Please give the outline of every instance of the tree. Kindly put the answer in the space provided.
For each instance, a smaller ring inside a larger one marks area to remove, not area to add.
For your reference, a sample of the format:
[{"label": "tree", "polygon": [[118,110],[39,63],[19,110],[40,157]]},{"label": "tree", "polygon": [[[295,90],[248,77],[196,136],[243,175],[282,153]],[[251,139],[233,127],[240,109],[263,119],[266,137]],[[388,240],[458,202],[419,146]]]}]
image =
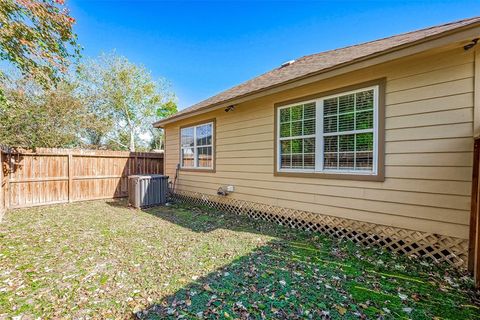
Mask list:
[{"label": "tree", "polygon": [[[102,140],[110,145],[114,144],[121,148],[125,149],[127,143],[129,150],[133,152],[147,137],[152,138],[152,123],[157,119],[158,115],[168,115],[177,110],[174,102],[175,96],[171,93],[165,80],[155,81],[145,67],[133,64],[125,57],[108,54],[87,62],[79,67],[79,78],[82,100],[86,102],[91,113],[105,116],[112,120],[110,128],[95,132],[98,137],[102,135]],[[124,141],[127,136],[129,141]]]},{"label": "tree", "polygon": [[[150,144],[150,149],[155,150],[160,150],[164,149],[164,144],[163,146],[164,138],[163,130],[152,126],[151,125],[150,130],[152,138]],[[165,118],[177,112],[177,105],[174,100],[170,100],[160,106],[157,110],[157,120],[160,119]]]},{"label": "tree", "polygon": [[80,55],[80,48],[77,43],[77,37],[72,28],[75,21],[69,14],[68,10],[64,5],[64,0],[0,0],[0,59],[8,61],[20,69],[25,76],[32,77],[40,83],[47,85],[58,80],[59,75],[66,72],[71,59]]},{"label": "tree", "polygon": [[4,144],[29,148],[44,147],[71,147],[80,145],[79,128],[95,121],[92,115],[87,113],[81,102],[75,95],[75,86],[65,81],[59,82],[56,87],[44,88],[30,79],[20,78],[14,80],[2,81],[0,85],[0,92],[4,92],[0,101],[0,141]]}]

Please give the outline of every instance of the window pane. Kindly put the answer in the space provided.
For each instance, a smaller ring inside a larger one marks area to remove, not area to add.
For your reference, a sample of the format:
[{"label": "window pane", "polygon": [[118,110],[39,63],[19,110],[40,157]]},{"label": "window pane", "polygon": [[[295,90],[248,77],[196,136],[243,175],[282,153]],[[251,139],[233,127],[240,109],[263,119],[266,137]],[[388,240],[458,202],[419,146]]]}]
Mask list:
[{"label": "window pane", "polygon": [[303,105],[301,105],[297,106],[291,107],[291,120],[293,121],[297,120],[301,120],[303,117]]},{"label": "window pane", "polygon": [[349,170],[353,170],[354,168],[354,157],[355,153],[353,152],[349,152],[347,153],[339,153],[339,169]]},{"label": "window pane", "polygon": [[352,112],[354,111],[354,100],[355,102],[354,94],[349,94],[351,95],[347,95],[339,97],[339,113],[343,113]]},{"label": "window pane", "polygon": [[193,148],[182,148],[182,167],[194,167],[194,155]]},{"label": "window pane", "polygon": [[307,139],[303,139],[303,164],[304,168],[309,169],[314,169],[315,167],[315,138],[305,138]]},{"label": "window pane", "polygon": [[372,129],[373,127],[373,110],[371,111],[366,111],[358,112],[356,116],[356,130]]},{"label": "window pane", "polygon": [[291,127],[291,135],[292,137],[301,136],[302,134],[302,121],[294,121],[296,122],[292,122]]},{"label": "window pane", "polygon": [[[357,170],[368,171],[373,169],[374,141],[374,133],[369,131],[373,131],[374,125],[374,108],[375,102],[374,89],[348,94],[334,98],[330,98],[323,101],[324,111],[323,121],[324,133],[336,135],[324,137],[324,169],[331,169],[350,171]],[[361,130],[367,133],[356,133]],[[352,134],[340,134],[348,132]]]},{"label": "window pane", "polygon": [[197,146],[207,145],[211,145],[212,143],[212,124],[204,124],[206,125],[201,125],[196,127],[196,134]]},{"label": "window pane", "polygon": [[302,169],[303,167],[303,156],[302,154],[298,154],[296,155],[292,155],[292,163],[291,167],[297,169]]},{"label": "window pane", "polygon": [[291,140],[284,140],[282,141],[281,142],[281,154],[291,154]]},{"label": "window pane", "polygon": [[354,129],[354,117],[355,117],[354,113],[350,113],[346,114],[341,114],[339,117],[339,126],[338,130],[339,132],[348,131],[353,131]]},{"label": "window pane", "polygon": [[291,168],[291,155],[282,155],[281,158],[281,168]]},{"label": "window pane", "polygon": [[289,123],[282,123],[280,129],[280,137],[290,137],[291,135],[291,124]]},{"label": "window pane", "polygon": [[197,149],[198,167],[202,167],[211,168],[212,166],[212,147],[199,147]]},{"label": "window pane", "polygon": [[357,93],[356,94],[356,109],[357,111],[362,110],[369,110],[369,109],[373,110],[374,98],[374,94],[373,90],[367,90],[369,91],[365,91]]},{"label": "window pane", "polygon": [[302,153],[303,151],[303,139],[293,139],[295,140],[291,140],[292,148],[292,154],[298,153]]},{"label": "window pane", "polygon": [[304,119],[312,119],[316,117],[316,110],[315,103],[304,104]]},{"label": "window pane", "polygon": [[283,140],[280,144],[281,148],[280,150],[281,168],[306,169],[315,169],[315,138],[307,138],[305,139],[301,139]]},{"label": "window pane", "polygon": [[315,154],[304,154],[304,168],[307,169],[314,169],[315,167]]},{"label": "window pane", "polygon": [[282,123],[285,122],[289,122],[290,120],[290,108],[285,108],[280,110],[280,120]]},{"label": "window pane", "polygon": [[304,127],[303,134],[306,135],[311,135],[315,134],[315,119],[310,119],[312,120],[305,120],[304,123]]},{"label": "window pane", "polygon": [[363,133],[361,134],[356,134],[356,151],[373,151],[373,133]]},{"label": "window pane", "polygon": [[339,151],[354,151],[355,149],[355,135],[343,135],[339,136]]},{"label": "window pane", "polygon": [[330,98],[332,99],[328,99],[324,100],[324,115],[332,115],[337,113],[338,112],[337,108],[338,104],[338,98]]},{"label": "window pane", "polygon": [[304,136],[311,136],[316,134],[316,102],[309,103],[296,105],[285,109],[280,109],[280,137],[283,138],[279,143],[280,153],[280,168],[289,169],[315,169],[315,137],[305,138],[301,138]]},{"label": "window pane", "polygon": [[185,128],[181,129],[181,145],[182,147],[186,147],[193,146],[194,144],[194,127],[188,127],[190,128]]},{"label": "window pane", "polygon": [[359,170],[372,170],[373,168],[373,152],[357,152],[356,155],[356,169]]},{"label": "window pane", "polygon": [[337,153],[325,153],[324,156],[324,169],[337,169]]},{"label": "window pane", "polygon": [[338,136],[329,136],[324,138],[324,148],[325,152],[337,152],[338,150]]},{"label": "window pane", "polygon": [[330,116],[324,118],[324,133],[337,132],[337,116]]},{"label": "window pane", "polygon": [[314,153],[315,151],[315,138],[306,138],[308,139],[304,139],[303,144],[304,149],[304,153]]}]

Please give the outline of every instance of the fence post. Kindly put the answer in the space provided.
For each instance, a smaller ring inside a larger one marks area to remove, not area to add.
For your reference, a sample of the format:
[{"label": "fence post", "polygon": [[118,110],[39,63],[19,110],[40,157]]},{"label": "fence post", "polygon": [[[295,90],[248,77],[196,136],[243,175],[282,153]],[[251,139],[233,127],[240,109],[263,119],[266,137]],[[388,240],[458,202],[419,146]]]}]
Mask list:
[{"label": "fence post", "polygon": [[73,202],[73,173],[74,175],[73,166],[73,155],[74,154],[70,153],[68,155],[68,202]]},{"label": "fence post", "polygon": [[7,170],[7,174],[5,178],[5,191],[4,195],[5,197],[4,202],[5,206],[5,210],[7,210],[10,208],[11,196],[10,183],[12,172],[12,166],[13,168],[11,157],[12,159],[12,153],[9,149],[7,156],[7,162],[6,160],[7,166],[6,164]]},{"label": "fence post", "polygon": [[4,172],[3,163],[3,152],[0,148],[0,222],[2,221],[5,211],[5,202],[4,200],[5,196],[4,191],[5,193],[4,184],[4,175],[3,170]]},{"label": "fence post", "polygon": [[139,154],[135,153],[134,158],[134,173],[132,174],[137,175],[135,174],[140,174],[139,169],[138,155]]}]

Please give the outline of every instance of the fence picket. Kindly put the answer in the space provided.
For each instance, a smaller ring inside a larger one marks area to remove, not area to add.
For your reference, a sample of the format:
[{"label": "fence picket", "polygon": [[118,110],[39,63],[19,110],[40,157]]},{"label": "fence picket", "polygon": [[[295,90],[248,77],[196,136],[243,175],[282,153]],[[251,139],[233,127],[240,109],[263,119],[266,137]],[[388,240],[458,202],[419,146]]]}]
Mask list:
[{"label": "fence picket", "polygon": [[[36,150],[12,149],[2,148],[0,160],[9,173],[0,175],[0,217],[3,209],[26,207],[48,204],[98,199],[124,197],[128,196],[127,175],[142,173],[153,174],[163,174],[163,153],[152,153],[96,150],[62,149],[54,149],[40,148]],[[156,165],[145,166],[148,162]]]}]

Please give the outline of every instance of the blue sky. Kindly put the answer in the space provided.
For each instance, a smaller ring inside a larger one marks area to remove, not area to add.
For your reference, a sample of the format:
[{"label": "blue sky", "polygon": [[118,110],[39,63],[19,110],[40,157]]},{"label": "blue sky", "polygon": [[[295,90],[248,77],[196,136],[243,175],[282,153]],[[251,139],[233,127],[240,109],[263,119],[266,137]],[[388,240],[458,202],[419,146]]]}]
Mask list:
[{"label": "blue sky", "polygon": [[156,79],[162,77],[168,79],[177,95],[180,109],[185,108],[208,97],[278,66],[283,62],[305,55],[376,39],[429,26],[480,15],[480,1],[371,1],[321,1],[317,2],[297,1],[266,1],[260,2],[246,1],[214,2],[154,1],[112,1],[71,0],[66,2],[77,21],[75,28],[85,57],[94,57],[103,52],[110,52],[114,49],[134,62],[145,65]]}]

